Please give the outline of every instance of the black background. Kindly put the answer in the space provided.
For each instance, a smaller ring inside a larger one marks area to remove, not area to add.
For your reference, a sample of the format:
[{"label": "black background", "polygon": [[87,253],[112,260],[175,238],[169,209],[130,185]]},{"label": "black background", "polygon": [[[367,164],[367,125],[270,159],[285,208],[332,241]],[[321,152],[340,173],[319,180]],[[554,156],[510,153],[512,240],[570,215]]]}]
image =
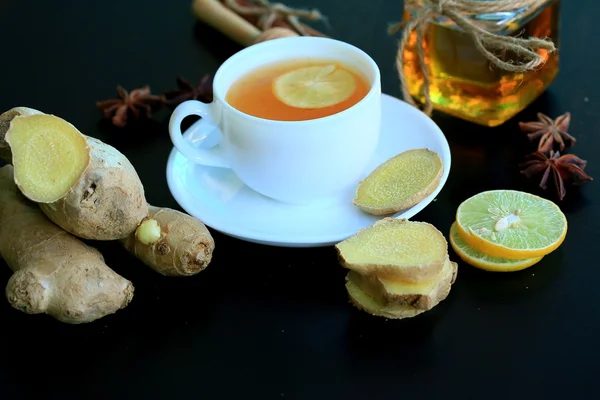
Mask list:
[{"label": "black background", "polygon": [[[344,273],[332,248],[302,249],[273,248],[240,241],[212,231],[217,245],[212,264],[197,276],[181,279],[164,277],[145,267],[114,243],[97,244],[112,268],[135,283],[134,300],[125,310],[82,327],[63,324],[43,315],[31,316],[13,310],[5,300],[0,301],[0,399],[22,398],[35,392],[50,398],[250,398],[271,399],[460,397],[474,399],[598,398],[600,315],[598,248],[600,182],[592,182],[569,192],[562,206],[570,225],[565,244],[537,265],[525,271],[507,274],[485,273],[461,263],[457,281],[448,299],[430,312],[408,321],[389,321],[369,316],[349,306],[344,288]],[[164,168],[172,146],[167,133],[168,109],[157,113],[151,122],[120,130],[101,120],[95,101],[114,97],[117,83],[131,89],[148,84],[156,94],[174,87],[177,74],[196,82],[206,73],[213,74],[223,61],[240,48],[217,33],[195,22],[188,1],[129,0],[79,1],[56,0],[50,1],[0,0],[1,62],[0,111],[24,105],[63,117],[88,135],[97,137],[118,148],[132,161],[145,185],[149,203],[178,208],[167,187]],[[518,120],[533,120],[538,110],[554,117],[568,110],[573,114],[571,132],[579,141],[572,151],[589,162],[587,173],[600,179],[599,62],[600,9],[596,0],[564,1],[560,39],[561,73],[547,92],[519,116],[496,129],[487,129],[437,114],[433,117],[450,140],[453,159],[449,180],[436,200],[413,219],[428,221],[447,233],[459,202],[482,190],[509,188],[541,193],[519,174],[518,162],[534,147],[517,128]],[[401,17],[401,0],[288,0],[287,5],[317,7],[328,17],[332,28],[314,25],[328,34],[365,49],[381,67],[384,93],[400,96],[394,61],[397,37],[387,36],[386,27]],[[0,282],[7,282],[11,271],[0,261]]]}]

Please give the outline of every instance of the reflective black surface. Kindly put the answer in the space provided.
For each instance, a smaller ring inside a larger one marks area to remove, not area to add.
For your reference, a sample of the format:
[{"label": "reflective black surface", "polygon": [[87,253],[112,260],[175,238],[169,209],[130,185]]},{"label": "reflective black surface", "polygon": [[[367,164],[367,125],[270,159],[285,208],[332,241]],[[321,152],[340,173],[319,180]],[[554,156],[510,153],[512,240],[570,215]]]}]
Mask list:
[{"label": "reflective black surface", "polygon": [[[51,398],[104,399],[120,398],[199,399],[333,399],[450,398],[487,399],[598,398],[600,315],[600,271],[596,252],[600,235],[599,182],[590,182],[577,191],[571,189],[561,206],[569,219],[569,231],[565,244],[533,268],[510,274],[488,274],[461,263],[457,281],[448,299],[431,311],[415,319],[394,322],[368,316],[349,306],[344,288],[344,271],[338,264],[333,248],[307,249],[272,248],[239,241],[213,231],[217,247],[210,267],[195,277],[180,279],[162,277],[144,266],[114,243],[97,244],[109,265],[136,285],[134,300],[126,309],[89,325],[75,326],[64,325],[48,317],[27,315],[12,309],[4,297],[0,301],[0,399],[29,398],[33,393]],[[172,146],[167,133],[168,110],[157,113],[152,121],[121,131],[102,121],[94,101],[114,97],[117,83],[129,89],[148,84],[157,93],[174,87],[177,74],[197,83],[204,73],[211,73],[239,47],[207,27],[196,24],[187,1],[31,1],[4,0],[0,2],[0,35],[3,39],[0,88],[0,111],[22,104],[64,117],[88,135],[97,137],[118,148],[132,161],[145,185],[149,203],[178,208],[166,185],[165,165]],[[519,174],[518,164],[533,147],[517,128],[517,120],[533,120],[538,110],[552,116],[572,111],[571,133],[579,140],[573,152],[589,162],[588,174],[600,180],[599,63],[600,8],[594,0],[563,2],[560,74],[547,93],[515,119],[496,129],[487,129],[440,115],[433,116],[450,141],[453,159],[449,180],[436,201],[414,218],[430,222],[447,233],[459,202],[484,189],[511,188],[541,193]],[[387,36],[386,27],[401,17],[402,1],[383,0],[332,0],[310,1],[290,0],[289,5],[317,7],[329,18],[331,29],[315,25],[330,35],[361,47],[375,59],[382,71],[383,92],[400,96],[394,64],[397,37]],[[0,283],[6,284],[10,270],[0,261]]]}]

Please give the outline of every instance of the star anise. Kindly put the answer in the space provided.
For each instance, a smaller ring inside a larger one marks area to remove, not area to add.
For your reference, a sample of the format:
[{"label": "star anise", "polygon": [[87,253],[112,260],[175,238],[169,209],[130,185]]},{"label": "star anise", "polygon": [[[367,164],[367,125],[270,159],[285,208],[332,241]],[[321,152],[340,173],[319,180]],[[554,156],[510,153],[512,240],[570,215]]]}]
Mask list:
[{"label": "star anise", "polygon": [[162,106],[163,96],[155,95],[151,94],[149,86],[145,86],[141,88],[132,90],[130,93],[120,86],[117,86],[117,91],[119,98],[111,99],[97,102],[96,105],[104,114],[105,118],[110,118],[113,124],[119,127],[124,127],[127,123],[130,117],[138,118],[142,115],[150,119],[153,110]]},{"label": "star anise", "polygon": [[165,93],[165,104],[172,108],[185,101],[190,100],[198,100],[207,103],[211,102],[213,98],[212,84],[212,80],[210,79],[210,75],[207,74],[202,78],[197,86],[192,85],[190,82],[181,77],[177,78],[178,89],[172,90]]},{"label": "star anise", "polygon": [[531,140],[539,139],[538,151],[546,153],[554,149],[555,145],[558,144],[560,151],[564,151],[566,145],[565,140],[567,140],[569,145],[575,145],[576,139],[567,132],[570,124],[571,114],[567,112],[554,120],[541,113],[537,114],[539,121],[525,122],[519,122],[520,129],[525,132],[531,132],[526,136]]},{"label": "star anise", "polygon": [[572,154],[566,154],[561,156],[559,152],[550,151],[549,156],[542,152],[538,151],[528,155],[528,161],[522,164],[523,170],[520,172],[529,178],[544,173],[539,185],[544,191],[547,187],[548,178],[552,175],[559,199],[562,200],[566,195],[565,182],[569,182],[574,185],[578,185],[588,181],[594,180],[584,172],[587,162]]}]

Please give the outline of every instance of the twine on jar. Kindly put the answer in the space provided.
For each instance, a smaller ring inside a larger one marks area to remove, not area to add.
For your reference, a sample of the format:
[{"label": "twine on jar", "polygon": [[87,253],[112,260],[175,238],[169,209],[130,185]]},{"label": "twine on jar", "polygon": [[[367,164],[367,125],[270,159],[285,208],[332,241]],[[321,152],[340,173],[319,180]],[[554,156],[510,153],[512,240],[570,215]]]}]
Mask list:
[{"label": "twine on jar", "polygon": [[308,10],[291,8],[281,3],[271,3],[267,0],[256,0],[248,1],[249,5],[240,4],[237,0],[225,0],[225,5],[238,14],[250,16],[258,16],[258,26],[263,32],[272,27],[275,21],[280,20],[286,21],[297,33],[303,36],[309,36],[310,34],[298,19],[302,18],[311,21],[325,20],[325,18],[317,9]]},{"label": "twine on jar", "polygon": [[[496,67],[511,72],[524,72],[536,69],[545,62],[543,57],[536,50],[557,51],[552,40],[533,37],[523,38],[497,35],[486,30],[477,25],[467,14],[475,14],[501,12],[513,12],[522,8],[539,7],[545,4],[549,0],[491,0],[487,1],[471,0],[422,0],[423,5],[410,20],[392,25],[388,30],[391,35],[403,30],[399,44],[396,59],[396,65],[399,75],[402,93],[405,101],[416,107],[416,103],[409,92],[403,68],[404,64],[403,56],[408,39],[412,31],[416,31],[417,58],[424,78],[423,93],[425,100],[424,113],[431,117],[433,105],[429,94],[430,84],[423,48],[423,38],[429,18],[443,16],[452,21],[471,37],[478,51]],[[521,56],[521,61],[517,63],[502,60],[492,52],[494,50],[511,51]]]}]

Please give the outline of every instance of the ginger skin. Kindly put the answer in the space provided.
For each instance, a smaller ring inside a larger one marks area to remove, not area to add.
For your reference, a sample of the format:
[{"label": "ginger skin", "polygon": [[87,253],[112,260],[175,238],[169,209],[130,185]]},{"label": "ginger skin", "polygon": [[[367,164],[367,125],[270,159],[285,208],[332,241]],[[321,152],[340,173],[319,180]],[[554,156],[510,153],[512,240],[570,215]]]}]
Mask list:
[{"label": "ginger skin", "polygon": [[[50,203],[38,203],[46,216],[66,231],[81,238],[95,240],[112,240],[123,239],[136,229],[147,213],[147,206],[143,186],[134,168],[126,157],[113,147],[93,138],[81,134],[88,146],[70,149],[74,151],[88,151],[90,160],[89,165],[78,178],[71,183],[70,188],[60,199]],[[19,154],[15,153],[15,149],[28,147],[16,145],[21,141],[29,139],[30,133],[11,127],[11,121],[16,118],[26,118],[30,116],[47,116],[48,122],[55,117],[27,107],[17,107],[0,114],[0,157],[6,162],[15,166],[15,175],[30,176],[44,170],[45,166],[29,162],[22,165],[29,170],[19,170],[19,163],[15,161],[20,157],[24,159],[28,157],[24,150]],[[58,158],[68,163],[70,159],[50,146],[44,148],[48,153],[39,159]],[[39,130],[43,133],[44,124],[40,124]]]},{"label": "ginger skin", "polygon": [[[161,208],[149,205],[148,216],[152,220],[157,222],[160,229],[160,239],[146,245],[136,238],[137,233],[133,233],[126,239],[121,241],[125,248],[148,266],[161,274],[169,276],[188,276],[193,275],[205,269],[211,260],[215,244],[210,232],[202,222],[191,216],[169,208]],[[150,225],[151,230],[155,228]]]},{"label": "ginger skin", "polygon": [[71,324],[79,324],[93,321],[115,312],[127,306],[132,299],[134,290],[132,283],[111,270],[104,262],[102,255],[94,248],[87,245],[49,221],[36,205],[25,198],[14,183],[13,167],[8,165],[0,168],[0,255],[14,272],[6,287],[6,296],[12,307],[29,314],[47,314],[60,321]]}]

